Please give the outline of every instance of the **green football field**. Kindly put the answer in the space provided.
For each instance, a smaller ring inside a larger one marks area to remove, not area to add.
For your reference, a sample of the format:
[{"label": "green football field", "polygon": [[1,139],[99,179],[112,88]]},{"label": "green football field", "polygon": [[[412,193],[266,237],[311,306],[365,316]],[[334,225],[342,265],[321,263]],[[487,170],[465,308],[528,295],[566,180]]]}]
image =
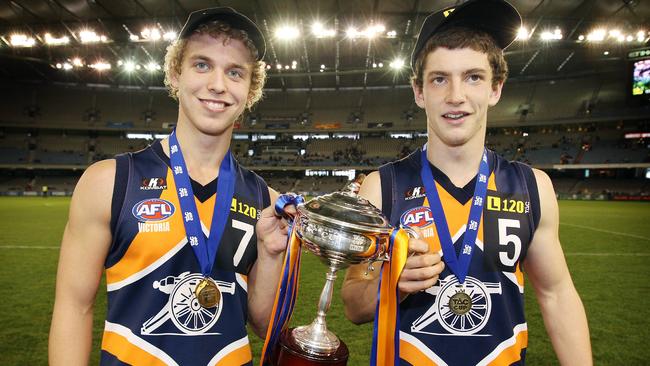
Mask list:
[{"label": "green football field", "polygon": [[[595,365],[650,365],[650,347],[644,344],[650,337],[650,329],[648,321],[650,301],[650,203],[620,202],[560,201],[560,236],[573,279],[585,305],[589,320]],[[16,198],[0,197],[0,365],[47,365],[47,341],[54,296],[54,286],[59,244],[67,217],[69,198]],[[355,326],[345,320],[338,294],[344,273],[340,273],[332,306],[328,314],[328,326],[347,343],[352,353],[349,365],[367,365],[371,338],[371,326]],[[294,326],[309,323],[315,315],[317,300],[324,281],[325,268],[309,253],[303,259],[300,293],[293,320]],[[532,289],[528,286],[526,295],[529,334],[528,365],[558,365],[543,325]],[[98,364],[100,336],[106,304],[103,284],[96,305],[94,349],[90,364]],[[262,342],[251,334],[256,360]]]}]

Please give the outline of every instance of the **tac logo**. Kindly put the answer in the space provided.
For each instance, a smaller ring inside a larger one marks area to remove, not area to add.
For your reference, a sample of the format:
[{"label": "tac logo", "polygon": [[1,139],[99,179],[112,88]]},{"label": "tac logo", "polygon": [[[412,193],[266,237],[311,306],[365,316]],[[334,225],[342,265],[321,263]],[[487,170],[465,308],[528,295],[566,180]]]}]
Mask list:
[{"label": "tac logo", "polygon": [[132,209],[132,213],[139,221],[143,222],[162,221],[167,219],[173,215],[175,211],[175,207],[169,202],[165,200],[152,198],[153,199],[146,199],[137,203]]},{"label": "tac logo", "polygon": [[417,186],[419,187],[414,187],[406,191],[404,196],[406,200],[410,200],[423,197],[426,195],[425,188],[421,186]]},{"label": "tac logo", "polygon": [[165,178],[159,177],[156,177],[152,178],[144,178],[141,183],[140,189],[143,190],[163,190],[167,189],[166,181]]},{"label": "tac logo", "polygon": [[428,207],[422,206],[418,206],[420,207],[413,208],[407,211],[401,216],[400,221],[403,226],[418,227],[422,228],[430,225],[434,222],[431,211]]}]

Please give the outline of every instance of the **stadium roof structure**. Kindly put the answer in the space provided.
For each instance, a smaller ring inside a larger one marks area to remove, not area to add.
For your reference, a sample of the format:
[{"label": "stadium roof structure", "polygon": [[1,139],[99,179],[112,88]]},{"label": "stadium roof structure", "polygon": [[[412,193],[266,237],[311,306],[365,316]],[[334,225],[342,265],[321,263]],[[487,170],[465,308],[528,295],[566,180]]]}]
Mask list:
[{"label": "stadium roof structure", "polygon": [[[252,0],[224,1],[192,0],[11,0],[0,4],[0,77],[4,83],[62,83],[124,85],[138,87],[162,87],[162,66],[165,49],[192,10],[213,6],[232,6],[256,21],[267,38],[268,90],[336,90],[340,88],[389,88],[408,85],[410,53],[417,33],[426,15],[435,10],[460,3],[452,0],[367,0],[353,1],[331,0],[276,0],[272,1]],[[621,72],[628,50],[647,45],[650,35],[650,1],[634,0],[511,0],[525,19],[521,38],[507,50],[511,79],[561,78]]]}]

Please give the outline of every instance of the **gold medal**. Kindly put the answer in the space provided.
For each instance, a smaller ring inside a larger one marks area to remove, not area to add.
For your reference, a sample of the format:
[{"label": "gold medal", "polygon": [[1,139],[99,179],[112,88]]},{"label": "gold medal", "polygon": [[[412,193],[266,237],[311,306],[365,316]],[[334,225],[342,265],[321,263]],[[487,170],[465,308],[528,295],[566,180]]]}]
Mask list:
[{"label": "gold medal", "polygon": [[451,296],[449,300],[449,307],[452,312],[458,315],[463,315],[467,313],[471,310],[472,304],[471,297],[464,292],[460,291]]},{"label": "gold medal", "polygon": [[199,282],[194,291],[195,296],[202,307],[206,308],[210,308],[218,306],[221,298],[221,293],[216,283],[210,277],[205,277]]}]

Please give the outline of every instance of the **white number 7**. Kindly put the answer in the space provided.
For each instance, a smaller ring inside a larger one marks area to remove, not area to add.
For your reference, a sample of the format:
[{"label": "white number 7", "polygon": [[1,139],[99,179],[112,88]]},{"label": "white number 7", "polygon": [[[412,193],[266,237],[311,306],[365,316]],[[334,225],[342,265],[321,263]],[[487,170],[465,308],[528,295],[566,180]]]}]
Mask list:
[{"label": "white number 7", "polygon": [[244,231],[244,234],[233,257],[233,264],[235,267],[239,264],[248,245],[254,233],[254,226],[250,224],[237,220],[232,219],[232,227]]},{"label": "white number 7", "polygon": [[509,245],[510,243],[514,244],[514,253],[511,259],[506,251],[499,251],[499,258],[502,263],[507,266],[514,266],[521,252],[521,245],[522,247],[521,239],[515,234],[508,234],[507,231],[508,228],[520,228],[520,220],[504,219],[498,219],[499,239],[499,244],[505,246]]}]

